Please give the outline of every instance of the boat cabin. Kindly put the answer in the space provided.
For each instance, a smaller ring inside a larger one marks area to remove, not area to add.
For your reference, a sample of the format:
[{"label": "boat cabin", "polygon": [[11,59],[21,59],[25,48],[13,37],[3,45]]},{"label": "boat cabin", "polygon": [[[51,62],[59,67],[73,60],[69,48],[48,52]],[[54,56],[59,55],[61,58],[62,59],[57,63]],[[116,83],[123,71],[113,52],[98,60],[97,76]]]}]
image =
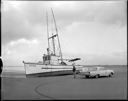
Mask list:
[{"label": "boat cabin", "polygon": [[50,54],[51,55],[44,54],[43,57],[43,64],[48,65],[48,64],[55,65],[68,65],[66,63],[62,61],[60,63],[60,60],[58,56]]},{"label": "boat cabin", "polygon": [[48,55],[44,54],[43,57],[43,64],[50,64],[51,56],[52,55]]}]

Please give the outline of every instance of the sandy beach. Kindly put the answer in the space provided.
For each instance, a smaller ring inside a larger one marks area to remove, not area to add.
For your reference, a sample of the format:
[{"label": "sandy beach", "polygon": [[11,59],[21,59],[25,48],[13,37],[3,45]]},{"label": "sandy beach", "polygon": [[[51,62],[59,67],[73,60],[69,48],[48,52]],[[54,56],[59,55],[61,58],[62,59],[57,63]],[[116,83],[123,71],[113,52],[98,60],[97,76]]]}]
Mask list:
[{"label": "sandy beach", "polygon": [[73,75],[58,76],[50,77],[42,77],[30,78],[26,78],[24,73],[23,72],[19,73],[11,73],[7,72],[2,74],[1,86],[2,90],[2,100],[41,100],[46,99],[50,100],[65,99],[86,99],[84,100],[91,99],[127,99],[127,67],[114,66],[110,66],[106,68],[108,68],[113,69],[115,72],[115,74],[112,78],[104,77],[96,79],[94,78],[89,78],[87,79],[79,75],[78,74],[76,79],[73,78]]}]

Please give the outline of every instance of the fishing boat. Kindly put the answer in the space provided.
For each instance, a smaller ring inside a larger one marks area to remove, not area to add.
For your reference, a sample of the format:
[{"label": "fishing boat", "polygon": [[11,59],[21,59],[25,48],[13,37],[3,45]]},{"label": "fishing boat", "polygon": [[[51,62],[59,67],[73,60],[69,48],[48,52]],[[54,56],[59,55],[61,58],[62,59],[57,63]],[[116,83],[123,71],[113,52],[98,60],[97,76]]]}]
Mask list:
[{"label": "fishing boat", "polygon": [[[25,69],[26,75],[26,77],[35,76],[49,76],[66,75],[73,74],[72,68],[73,69],[72,63],[73,63],[78,60],[80,60],[80,58],[70,59],[64,59],[62,54],[61,47],[59,39],[58,31],[55,18],[54,14],[52,9],[51,9],[53,21],[54,21],[55,33],[55,34],[52,33],[50,37],[48,22],[48,14],[46,11],[47,27],[47,31],[48,43],[47,54],[43,54],[42,60],[44,61],[36,62],[37,63],[33,62],[27,62],[23,61]],[[75,65],[76,67],[76,73],[80,72],[79,71],[77,68],[82,66],[78,65]],[[57,40],[57,45],[56,44],[55,40],[56,42]],[[56,46],[58,45],[58,47]],[[58,51],[58,55],[57,53]]]}]

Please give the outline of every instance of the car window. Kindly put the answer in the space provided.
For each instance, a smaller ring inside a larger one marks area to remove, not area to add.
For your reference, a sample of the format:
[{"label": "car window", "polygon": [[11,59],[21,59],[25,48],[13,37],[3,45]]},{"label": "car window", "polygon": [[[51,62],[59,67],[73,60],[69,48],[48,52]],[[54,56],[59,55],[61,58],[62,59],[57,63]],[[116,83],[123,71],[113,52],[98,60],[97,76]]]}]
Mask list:
[{"label": "car window", "polygon": [[92,67],[87,69],[90,71],[96,71],[98,69],[96,68]]},{"label": "car window", "polygon": [[88,68],[81,68],[80,70],[81,72],[85,72],[88,71]]},{"label": "car window", "polygon": [[99,68],[97,69],[99,70],[106,70],[106,69],[101,67]]}]

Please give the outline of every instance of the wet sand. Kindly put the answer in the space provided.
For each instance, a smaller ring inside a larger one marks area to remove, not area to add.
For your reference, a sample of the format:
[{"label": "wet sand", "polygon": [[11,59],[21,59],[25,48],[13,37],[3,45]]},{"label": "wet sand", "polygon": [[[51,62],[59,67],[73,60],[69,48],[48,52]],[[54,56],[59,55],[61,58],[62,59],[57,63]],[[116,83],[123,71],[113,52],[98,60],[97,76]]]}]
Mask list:
[{"label": "wet sand", "polygon": [[[112,67],[107,67],[115,70],[115,75],[111,78],[105,77],[96,79],[94,78],[85,79],[85,78],[78,75],[76,79],[73,78],[73,75],[58,76],[52,77],[43,77],[29,78],[25,78],[25,74],[21,73],[20,76],[14,76],[13,72],[10,76],[4,75],[2,78],[2,88],[2,100],[41,100],[46,99],[50,100],[63,99],[86,99],[84,100],[91,99],[127,99],[127,67],[114,66]],[[14,75],[19,75],[17,74],[16,74]]]}]

